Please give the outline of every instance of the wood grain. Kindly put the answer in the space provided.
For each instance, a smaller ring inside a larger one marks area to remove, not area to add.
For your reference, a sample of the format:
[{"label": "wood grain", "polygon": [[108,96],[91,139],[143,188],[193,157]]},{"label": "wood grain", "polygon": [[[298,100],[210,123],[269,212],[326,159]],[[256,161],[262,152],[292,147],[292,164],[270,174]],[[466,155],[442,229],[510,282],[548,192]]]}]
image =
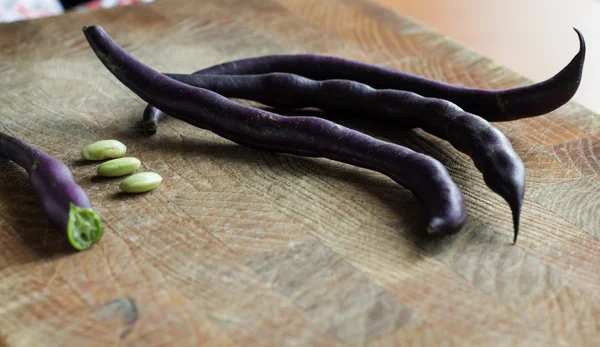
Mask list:
[{"label": "wood grain", "polygon": [[[82,25],[101,24],[118,42],[144,62],[162,71],[189,72],[209,65],[238,58],[277,53],[321,53],[362,60],[453,83],[484,88],[505,88],[531,83],[462,46],[402,16],[366,0],[303,1],[297,0],[236,0],[192,2],[175,0],[0,25],[0,128],[30,142],[66,162],[105,220],[106,231],[102,241],[88,252],[66,253],[63,240],[49,228],[24,172],[11,163],[0,160],[0,342],[8,346],[159,345],[253,346],[316,345],[496,346],[597,345],[599,341],[600,236],[598,229],[600,154],[598,116],[573,102],[543,117],[496,125],[508,135],[527,167],[527,188],[519,244],[511,245],[512,225],[509,207],[486,187],[470,159],[439,140],[419,130],[410,131],[370,126],[368,122],[340,122],[431,155],[445,164],[465,195],[469,215],[466,227],[457,235],[433,240],[424,236],[424,213],[414,196],[384,176],[337,162],[253,151],[173,119],[167,119],[153,138],[142,137],[138,125],[144,103],[113,78],[99,63],[80,32]],[[108,138],[120,139],[128,146],[128,154],[140,158],[144,169],[159,172],[165,179],[160,188],[145,195],[125,196],[118,193],[119,180],[94,178],[95,165],[78,161],[79,148],[90,142]]]}]

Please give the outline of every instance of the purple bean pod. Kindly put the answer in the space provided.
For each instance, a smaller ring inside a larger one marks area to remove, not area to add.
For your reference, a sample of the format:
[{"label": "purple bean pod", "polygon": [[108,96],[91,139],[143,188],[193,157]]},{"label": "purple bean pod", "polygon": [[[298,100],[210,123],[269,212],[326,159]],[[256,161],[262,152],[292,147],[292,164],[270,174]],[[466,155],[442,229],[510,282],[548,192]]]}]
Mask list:
[{"label": "purple bean pod", "polygon": [[526,86],[503,90],[488,90],[454,85],[374,65],[336,57],[306,54],[294,55],[270,55],[243,59],[224,63],[200,70],[193,74],[232,75],[250,75],[274,73],[291,73],[315,80],[341,79],[350,80],[366,84],[376,89],[392,89],[410,91],[422,96],[448,100],[468,112],[479,115],[488,121],[495,122],[509,121],[546,114],[562,106],[574,96],[580,85],[586,53],[586,46],[583,36],[579,30],[573,28],[578,36],[580,47],[578,52],[562,70],[552,77],[544,81]]},{"label": "purple bean pod", "polygon": [[317,117],[287,117],[236,103],[216,93],[179,82],[152,69],[137,60],[120,47],[100,26],[83,27],[83,32],[96,55],[111,73],[140,98],[173,116],[197,127],[209,130],[238,144],[257,149],[310,157],[321,157],[380,172],[410,190],[429,213],[428,233],[457,233],[464,224],[466,217],[464,197],[441,163],[434,159],[401,146],[381,141],[364,134]]},{"label": "purple bean pod", "polygon": [[392,121],[408,124],[422,129],[450,142],[454,147],[472,158],[476,167],[482,172],[485,183],[507,201],[513,214],[514,243],[518,235],[519,219],[525,187],[525,166],[504,134],[480,117],[466,112],[454,104],[446,100],[423,97],[411,92],[395,90],[378,90],[357,82],[346,80],[331,80],[317,81],[296,75],[284,73],[272,73],[263,75],[244,75],[240,76],[220,75],[190,75],[170,74],[166,75],[184,83],[213,91],[223,96],[257,101],[267,105],[285,108],[296,108],[315,107],[327,111],[359,113],[361,118],[368,116],[392,125]]},{"label": "purple bean pod", "polygon": [[76,182],[71,172],[65,164],[48,154],[13,136],[0,132],[0,156],[12,161],[23,168],[29,174],[29,180],[45,211],[48,219],[52,226],[59,231],[65,233],[70,244],[77,250],[85,250],[101,239],[103,232],[103,224],[101,218],[93,209],[90,201],[86,193]]}]

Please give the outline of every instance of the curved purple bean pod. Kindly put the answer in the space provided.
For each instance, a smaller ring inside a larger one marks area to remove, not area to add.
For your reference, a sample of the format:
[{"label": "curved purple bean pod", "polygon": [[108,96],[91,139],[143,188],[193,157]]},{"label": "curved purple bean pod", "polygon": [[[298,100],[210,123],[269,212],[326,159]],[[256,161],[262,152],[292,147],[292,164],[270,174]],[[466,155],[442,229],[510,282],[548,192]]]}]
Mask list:
[{"label": "curved purple bean pod", "polygon": [[170,77],[190,85],[213,91],[224,96],[252,100],[276,107],[293,108],[315,107],[327,111],[360,112],[362,117],[366,115],[389,120],[394,120],[420,128],[450,142],[454,147],[472,158],[476,167],[482,172],[486,185],[506,200],[512,210],[514,229],[514,243],[517,239],[520,214],[525,187],[525,166],[504,134],[482,118],[466,112],[449,101],[433,98],[426,98],[411,92],[395,90],[378,90],[357,82],[346,80],[331,80],[317,81],[296,75],[283,73],[270,73],[272,74],[235,76],[223,75],[191,75],[165,74]]},{"label": "curved purple bean pod", "polygon": [[552,77],[544,81],[526,86],[503,90],[490,90],[464,87],[441,82],[378,66],[336,57],[306,54],[296,55],[272,55],[243,59],[224,63],[200,70],[193,74],[238,75],[247,75],[264,74],[276,72],[291,73],[315,80],[340,79],[351,80],[366,84],[376,89],[393,89],[410,91],[425,97],[430,97],[448,100],[468,112],[476,114],[491,122],[508,121],[542,115],[550,112],[562,106],[572,98],[580,85],[586,53],[586,46],[583,36],[579,30],[573,28],[578,36],[580,47],[578,52],[562,70]]},{"label": "curved purple bean pod", "polygon": [[216,93],[176,81],[144,65],[126,52],[99,26],[83,27],[84,33],[91,47],[108,70],[140,98],[173,116],[200,128],[206,129],[239,144],[258,149],[309,157],[321,157],[373,170],[386,175],[412,192],[429,212],[428,233],[456,233],[464,224],[466,217],[463,195],[452,180],[443,165],[434,159],[401,146],[385,142],[317,117],[286,117],[236,103]]},{"label": "curved purple bean pod", "polygon": [[90,201],[86,193],[75,181],[71,172],[64,163],[44,152],[19,139],[4,133],[0,132],[0,156],[12,161],[26,170],[34,190],[40,200],[48,218],[53,227],[59,231],[65,233],[70,244],[77,250],[85,250],[101,239],[103,232],[103,224],[100,217],[93,209]]}]

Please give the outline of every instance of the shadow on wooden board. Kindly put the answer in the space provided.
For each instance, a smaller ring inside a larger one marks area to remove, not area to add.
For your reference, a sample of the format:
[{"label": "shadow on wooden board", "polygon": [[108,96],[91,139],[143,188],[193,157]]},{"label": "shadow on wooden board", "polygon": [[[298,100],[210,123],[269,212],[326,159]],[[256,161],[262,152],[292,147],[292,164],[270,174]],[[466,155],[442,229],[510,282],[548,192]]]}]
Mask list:
[{"label": "shadow on wooden board", "polygon": [[[421,248],[433,249],[449,244],[441,241],[444,237],[426,235],[424,231],[427,220],[422,206],[409,191],[382,175],[373,176],[344,165],[333,167],[322,161],[309,158],[264,152],[251,149],[232,143],[215,143],[201,139],[174,140],[169,137],[143,137],[138,121],[128,125],[128,120],[137,118],[141,113],[136,111],[124,118],[123,123],[116,124],[104,130],[108,133],[118,134],[125,138],[141,143],[146,150],[159,149],[166,152],[179,153],[195,156],[224,157],[238,165],[252,165],[268,156],[273,156],[281,158],[275,161],[275,165],[284,165],[283,160],[304,168],[307,175],[313,175],[340,180],[355,187],[357,191],[365,192],[385,205],[390,206],[401,215],[403,228],[398,231],[412,243]],[[0,215],[5,218],[24,244],[35,251],[41,257],[53,257],[59,255],[66,255],[73,252],[64,235],[54,230],[49,224],[39,201],[29,182],[26,172],[13,163],[4,160],[0,162],[0,196],[10,197],[10,201],[6,201],[0,205]],[[326,113],[316,110],[282,110],[269,108],[270,111],[290,116],[312,116],[325,118],[364,132],[376,137],[384,136],[386,140],[410,147],[416,142],[424,140],[407,127],[400,124],[382,126],[378,124],[349,118],[347,114]],[[131,195],[115,192],[106,197],[110,199],[132,199]],[[74,167],[95,165],[81,160],[74,160],[65,164]],[[91,175],[91,183],[105,183],[114,179]],[[160,124],[163,128],[168,127],[171,121],[168,117]]]},{"label": "shadow on wooden board", "polygon": [[50,258],[67,255],[74,252],[65,235],[53,229],[48,221],[44,210],[29,181],[27,173],[17,165],[5,159],[0,159],[0,197],[6,197],[0,204],[0,216],[5,219],[10,227],[14,232],[12,236],[21,239],[14,244],[21,243],[33,250],[42,258]]}]

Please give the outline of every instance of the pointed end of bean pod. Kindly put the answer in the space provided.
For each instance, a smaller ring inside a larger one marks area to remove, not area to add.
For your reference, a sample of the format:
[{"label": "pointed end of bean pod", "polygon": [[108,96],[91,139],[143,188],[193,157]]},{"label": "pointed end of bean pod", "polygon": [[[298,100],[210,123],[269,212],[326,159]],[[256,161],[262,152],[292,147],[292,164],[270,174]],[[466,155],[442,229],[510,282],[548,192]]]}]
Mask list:
[{"label": "pointed end of bean pod", "polygon": [[520,204],[513,208],[512,209],[513,220],[514,232],[513,245],[516,244],[519,232],[520,214],[521,210],[521,206]]},{"label": "pointed end of bean pod", "polygon": [[542,115],[553,111],[570,101],[577,91],[580,85],[582,77],[586,53],[586,44],[582,33],[578,29],[573,28],[577,35],[579,40],[579,51],[565,67],[549,79],[530,85],[506,90],[497,94],[496,99],[497,107],[500,112],[497,116],[491,116],[487,118],[490,121],[508,121]]},{"label": "pointed end of bean pod", "polygon": [[[516,243],[519,231],[520,217],[524,193],[524,180],[518,179],[515,178],[509,181],[505,181],[503,185],[498,185],[495,180],[496,184],[488,185],[492,190],[498,194],[507,202],[512,214],[514,234],[513,243]],[[520,177],[516,175],[512,177]]]},{"label": "pointed end of bean pod", "polygon": [[[501,196],[502,196],[507,203],[512,213],[514,236],[513,240],[513,244],[516,243],[519,231],[519,227],[520,215],[522,207],[523,198],[524,194],[524,179],[513,179],[510,185],[503,186],[504,189],[501,190],[497,189],[493,189]],[[492,188],[496,188],[499,186],[489,186]],[[517,174],[511,177],[519,177]]]},{"label": "pointed end of bean pod", "polygon": [[[513,244],[517,244],[516,243],[519,232],[520,217],[522,206],[524,194],[525,181],[524,180],[524,175],[525,174],[521,175],[514,174],[510,176],[513,177],[512,184],[507,186],[503,186],[504,189],[500,190],[495,190],[498,194],[504,198],[510,208],[512,214],[514,235],[513,240]],[[517,177],[523,177],[521,178],[517,179]]]},{"label": "pointed end of bean pod", "polygon": [[496,142],[499,145],[492,150],[494,154],[493,159],[486,163],[478,166],[482,171],[485,184],[493,191],[505,200],[512,213],[514,230],[514,243],[518,237],[520,214],[524,198],[526,185],[526,169],[521,159],[512,147],[507,138],[503,136],[501,132],[494,128],[499,136]]},{"label": "pointed end of bean pod", "polygon": [[71,203],[69,213],[67,229],[67,237],[72,247],[79,251],[87,249],[100,240],[103,234],[103,223],[99,215],[92,209],[79,207]]},{"label": "pointed end of bean pod", "polygon": [[580,81],[583,70],[586,52],[586,44],[582,33],[577,28],[573,27],[573,29],[578,37],[580,47],[578,52],[567,66],[567,69],[569,66],[573,66],[572,70],[577,71],[579,76]]}]

